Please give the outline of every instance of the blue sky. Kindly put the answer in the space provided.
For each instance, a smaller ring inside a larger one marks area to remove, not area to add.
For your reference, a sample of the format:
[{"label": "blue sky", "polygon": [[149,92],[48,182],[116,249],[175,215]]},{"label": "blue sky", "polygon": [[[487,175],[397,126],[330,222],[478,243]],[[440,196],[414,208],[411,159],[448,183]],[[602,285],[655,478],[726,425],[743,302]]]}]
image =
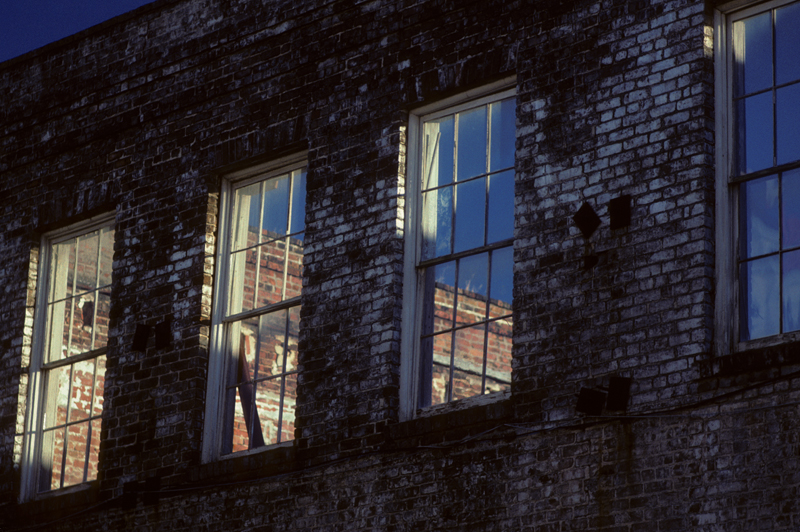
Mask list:
[{"label": "blue sky", "polygon": [[0,62],[17,56],[57,40],[154,1],[155,0],[0,0]]}]

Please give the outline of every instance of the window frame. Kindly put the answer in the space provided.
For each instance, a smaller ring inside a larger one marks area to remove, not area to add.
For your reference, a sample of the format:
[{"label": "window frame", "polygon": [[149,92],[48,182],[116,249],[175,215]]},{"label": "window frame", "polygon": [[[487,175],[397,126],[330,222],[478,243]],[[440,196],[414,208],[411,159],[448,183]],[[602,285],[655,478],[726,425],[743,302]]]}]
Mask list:
[{"label": "window frame", "polygon": [[[229,369],[224,361],[228,339],[227,329],[232,323],[292,308],[300,308],[302,295],[270,305],[228,315],[231,266],[229,258],[234,237],[235,189],[268,180],[293,171],[308,167],[308,155],[306,151],[222,174],[219,199],[217,235],[215,254],[214,281],[211,312],[212,318],[209,342],[209,365],[202,449],[202,462],[206,463],[219,460],[231,459],[280,447],[294,446],[296,438],[241,451],[223,453],[225,431],[217,429],[226,422],[225,388]],[[294,373],[299,375],[299,368]]]},{"label": "window frame", "polygon": [[[423,157],[421,153],[421,132],[424,122],[442,115],[454,114],[466,109],[517,96],[516,75],[495,82],[418,108],[410,112],[408,126],[405,190],[403,295],[399,416],[401,420],[408,420],[449,407],[455,404],[467,406],[494,401],[507,393],[499,392],[473,396],[437,405],[423,407],[419,406],[421,359],[420,337],[424,303],[424,275],[420,275],[419,268],[437,262],[446,260],[441,258],[422,260],[422,210],[420,168]],[[493,248],[510,247],[513,251],[513,236],[501,246],[496,243],[468,250],[449,254],[447,260],[452,260],[463,255],[475,255]]]},{"label": "window frame", "polygon": [[736,119],[733,93],[734,79],[733,54],[733,25],[736,21],[794,3],[797,0],[772,0],[768,1],[739,0],[719,6],[714,13],[714,56],[716,105],[715,110],[715,168],[716,252],[715,331],[714,354],[722,357],[736,352],[772,346],[800,340],[800,330],[749,340],[741,340],[741,291],[739,237],[740,218],[739,205],[739,188],[742,183],[770,175],[779,175],[791,169],[800,168],[799,161],[769,167],[755,172],[737,174],[736,163]]},{"label": "window frame", "polygon": [[[97,480],[88,478],[82,482],[45,491],[39,491],[39,467],[43,444],[45,404],[52,399],[46,398],[48,376],[51,371],[90,360],[96,360],[107,354],[107,345],[75,356],[53,362],[45,362],[46,353],[53,333],[48,315],[48,299],[51,289],[50,285],[53,274],[50,268],[53,263],[54,247],[60,243],[110,227],[115,230],[115,214],[104,214],[64,228],[44,234],[40,239],[36,283],[35,288],[33,324],[28,390],[24,424],[24,434],[21,459],[20,502],[35,500],[86,489]],[[98,416],[90,415],[87,419],[91,435],[91,419],[99,419],[102,425],[103,412]],[[84,465],[84,478],[87,474],[90,445],[87,441],[87,461]],[[109,288],[113,287],[113,247],[112,243],[111,277]],[[94,401],[97,383],[95,379],[92,397]],[[98,456],[96,472],[100,472],[101,464]],[[65,420],[65,429],[75,423]],[[94,312],[98,309],[95,301]],[[68,398],[67,409],[71,403]],[[100,433],[98,436],[98,455]],[[96,285],[95,290],[102,288]]]}]

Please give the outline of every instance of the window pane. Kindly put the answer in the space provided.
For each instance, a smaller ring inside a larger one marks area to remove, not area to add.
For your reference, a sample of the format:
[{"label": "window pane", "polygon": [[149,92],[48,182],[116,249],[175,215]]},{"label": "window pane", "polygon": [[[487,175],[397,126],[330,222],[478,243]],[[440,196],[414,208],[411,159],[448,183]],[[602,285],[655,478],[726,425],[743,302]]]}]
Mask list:
[{"label": "window pane", "polygon": [[234,229],[232,247],[234,251],[246,248],[259,243],[261,207],[262,209],[261,190],[261,183],[255,183],[248,186],[240,188],[235,191],[234,204],[233,221]]},{"label": "window pane", "polygon": [[475,109],[459,113],[458,124],[457,150],[458,154],[457,169],[457,180],[462,181],[471,177],[486,173],[487,130],[486,115],[486,107],[482,106]]},{"label": "window pane", "polygon": [[[290,233],[302,233],[305,229],[305,214],[306,192],[306,168],[293,172],[292,187],[292,206],[291,223],[289,229]],[[296,235],[294,238],[302,240],[302,235]]]},{"label": "window pane", "polygon": [[47,372],[47,379],[44,398],[44,406],[45,410],[44,415],[43,427],[48,428],[65,424],[67,420],[67,414],[69,395],[70,373],[71,366],[61,366]]},{"label": "window pane", "polygon": [[270,242],[261,247],[260,262],[258,277],[257,308],[283,301],[285,258],[287,241],[283,239]]},{"label": "window pane", "polygon": [[742,258],[748,258],[778,251],[779,247],[779,186],[778,177],[774,175],[746,182],[740,186],[740,236],[742,248]]},{"label": "window pane", "polygon": [[102,287],[111,285],[111,278],[113,257],[114,237],[114,228],[107,227],[101,230],[100,239],[100,274],[98,286]]},{"label": "window pane", "polygon": [[101,427],[101,418],[91,420],[91,434],[89,454],[89,459],[87,465],[87,475],[86,480],[91,481],[97,479],[99,455],[99,450]]},{"label": "window pane", "polygon": [[63,462],[64,438],[65,429],[63,427],[53,430],[44,431],[42,435],[42,444],[39,465],[39,472],[38,491],[43,492],[61,488],[61,475]]},{"label": "window pane", "polygon": [[278,442],[278,435],[279,417],[281,406],[280,401],[282,380],[280,377],[258,382],[256,390],[256,404],[257,418],[261,424],[261,430],[265,444],[270,445]]},{"label": "window pane", "polygon": [[287,311],[283,310],[260,316],[260,324],[259,335],[257,339],[257,378],[261,378],[273,376],[283,373],[284,355],[286,338],[287,316]]},{"label": "window pane", "polygon": [[287,267],[286,285],[285,290],[284,299],[290,299],[301,295],[302,285],[304,247],[303,246],[303,234],[299,234],[288,238],[289,252]]},{"label": "window pane", "polygon": [[491,254],[491,286],[490,317],[497,317],[510,314],[512,310],[513,288],[513,250],[510,246],[498,250],[494,250]]},{"label": "window pane", "polygon": [[516,131],[515,116],[516,101],[514,97],[490,104],[491,122],[491,130],[490,171],[495,171],[505,168],[513,168],[515,159],[515,135]]},{"label": "window pane", "polygon": [[783,332],[788,332],[800,330],[800,251],[793,251],[783,255]]},{"label": "window pane", "polygon": [[514,221],[514,171],[510,171],[490,176],[489,187],[488,214],[487,244],[493,243],[513,237]]},{"label": "window pane", "polygon": [[742,304],[741,334],[742,340],[751,340],[780,333],[780,292],[777,288],[779,284],[779,258],[777,254],[769,257],[748,262],[741,265],[742,294],[741,300]]},{"label": "window pane", "polygon": [[458,184],[456,190],[456,202],[454,248],[454,252],[459,252],[483,246],[485,237],[486,177],[464,183]]},{"label": "window pane", "polygon": [[300,321],[300,306],[296,306],[289,309],[289,335],[287,341],[287,350],[285,370],[287,372],[297,371],[298,361],[299,327]]},{"label": "window pane", "polygon": [[436,187],[451,184],[453,180],[454,152],[454,120],[453,115],[426,122],[423,128],[423,153],[421,173],[422,181],[421,189],[426,190]]},{"label": "window pane", "polygon": [[63,487],[79,484],[84,482],[84,473],[86,465],[87,439],[90,437],[89,432],[90,422],[85,422],[69,426],[67,430],[67,445],[66,460],[64,464],[64,478]]},{"label": "window pane", "polygon": [[258,308],[281,301],[283,288],[283,277],[285,241],[274,241],[264,245],[235,253],[232,257],[231,266],[230,306],[229,315]]},{"label": "window pane", "polygon": [[422,230],[423,246],[422,259],[425,260],[450,254],[452,250],[453,189],[448,187],[423,193],[423,219]]},{"label": "window pane", "polygon": [[770,87],[772,83],[772,32],[771,11],[739,21],[734,24],[734,59],[735,95],[739,96]]},{"label": "window pane", "polygon": [[[246,450],[250,448],[250,437],[248,427],[252,422],[252,414],[254,394],[253,393],[254,388],[252,384],[244,386],[236,387],[230,389],[228,395],[229,397],[235,394],[235,400],[233,416],[231,422],[233,426],[231,430],[232,437],[231,448],[231,452],[236,452]],[[245,417],[241,392],[245,390],[248,416]]]},{"label": "window pane", "polygon": [[263,437],[256,407],[256,386],[253,381],[255,374],[258,345],[258,316],[239,323],[231,326],[231,334],[238,341],[232,342],[231,350],[237,352],[236,356],[230,358],[234,368],[229,382],[239,383],[228,388],[227,398],[229,406],[234,401],[233,408],[228,410],[232,416],[227,422],[233,425],[226,431],[232,439],[233,452],[264,445]]},{"label": "window pane", "polygon": [[[97,369],[96,367],[95,388],[93,401],[92,414],[93,417],[98,417],[102,415],[102,411],[104,400],[104,388],[106,365],[106,355],[102,355],[96,359]],[[99,428],[98,430],[98,439],[99,437]]]},{"label": "window pane", "polygon": [[794,3],[776,10],[775,35],[776,61],[776,84],[782,84],[800,79],[800,54],[798,54],[798,29],[800,29],[800,3]]},{"label": "window pane", "polygon": [[455,300],[455,261],[437,265],[433,269],[435,282],[434,301],[434,320],[432,333],[450,329],[454,326],[453,320]]},{"label": "window pane", "polygon": [[483,391],[483,357],[484,353],[485,325],[481,324],[473,327],[457,330],[455,334],[454,365],[452,389],[453,387],[452,400],[481,395]]},{"label": "window pane", "polygon": [[94,387],[94,370],[95,362],[93,358],[92,360],[82,361],[73,364],[72,377],[72,384],[70,395],[69,421],[72,422],[88,419],[91,415],[92,407],[92,395]]},{"label": "window pane", "polygon": [[50,273],[50,281],[48,299],[49,303],[73,296],[74,276],[75,263],[77,252],[75,238],[52,246],[52,251]]},{"label": "window pane", "polygon": [[488,324],[487,364],[486,387],[484,393],[488,393],[510,389],[511,374],[512,344],[511,324],[510,320],[497,320]]},{"label": "window pane", "polygon": [[446,402],[450,384],[450,361],[452,337],[452,333],[448,332],[433,337],[433,363],[431,377],[432,379],[430,405],[436,405]]},{"label": "window pane", "polygon": [[741,100],[738,105],[737,114],[738,121],[737,125],[738,137],[737,141],[739,173],[750,173],[773,166],[773,122],[772,93],[768,92]]},{"label": "window pane", "polygon": [[65,301],[58,301],[51,305],[51,343],[49,347],[48,362],[54,362],[70,356],[74,354],[71,349],[72,334],[74,321],[73,316],[74,310],[74,306],[76,302],[74,298],[70,298]]},{"label": "window pane", "polygon": [[94,308],[95,314],[94,331],[93,329],[94,338],[93,349],[98,349],[107,346],[108,330],[111,302],[110,292],[96,292],[98,300]]},{"label": "window pane", "polygon": [[[94,303],[89,299],[88,301],[89,293],[72,300],[67,303],[73,305],[71,316],[71,328],[69,323],[64,325],[70,329],[64,331],[64,345],[70,347],[67,356],[72,356],[90,351],[92,348],[92,319],[94,312]],[[88,326],[84,326],[85,325],[83,309],[87,310]]]},{"label": "window pane", "polygon": [[781,185],[782,189],[782,209],[783,223],[782,232],[783,245],[784,249],[800,246],[800,169],[795,169],[788,172],[783,173]]},{"label": "window pane", "polygon": [[297,374],[291,374],[284,377],[284,390],[282,418],[280,430],[280,442],[294,440],[295,424],[296,394],[297,378]]},{"label": "window pane", "polygon": [[777,165],[795,161],[800,159],[800,83],[777,89],[776,101],[777,105]]},{"label": "window pane", "polygon": [[459,260],[458,285],[458,294],[456,319],[458,324],[473,323],[486,319],[486,304],[488,284],[488,253],[481,254],[467,257]]},{"label": "window pane", "polygon": [[264,193],[264,198],[263,221],[261,241],[264,242],[285,235],[287,231],[289,202],[289,176],[286,175],[263,181]]},{"label": "window pane", "polygon": [[257,361],[259,340],[259,323],[260,319],[256,316],[231,325],[232,335],[238,335],[238,340],[236,336],[232,336],[231,350],[237,354],[230,359],[236,363],[236,370],[233,374],[234,378],[229,382],[234,383],[239,383],[252,382],[256,377],[255,373],[257,365]]},{"label": "window pane", "polygon": [[99,254],[98,256],[100,237],[98,230],[78,238],[78,262],[76,272],[77,276],[76,289],[75,294],[82,294],[93,290],[97,285],[97,269]]},{"label": "window pane", "polygon": [[235,314],[241,312],[245,309],[252,309],[255,305],[255,294],[256,272],[255,265],[258,259],[258,248],[232,253],[229,268],[230,268],[228,310],[227,314]]}]

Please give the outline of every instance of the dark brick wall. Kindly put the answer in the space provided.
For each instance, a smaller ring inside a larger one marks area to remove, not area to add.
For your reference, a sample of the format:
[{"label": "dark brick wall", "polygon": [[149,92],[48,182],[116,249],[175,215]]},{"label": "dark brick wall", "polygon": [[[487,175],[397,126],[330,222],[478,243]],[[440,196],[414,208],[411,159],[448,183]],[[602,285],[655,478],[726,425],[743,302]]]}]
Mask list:
[{"label": "dark brick wall", "polygon": [[[714,203],[712,7],[694,0],[588,1],[557,2],[445,0],[359,1],[161,0],[79,35],[0,65],[0,478],[0,528],[12,530],[41,522],[50,530],[682,530],[727,531],[796,529],[798,524],[798,407],[800,386],[791,345],[779,353],[747,353],[723,360],[713,358]],[[412,421],[399,421],[406,131],[410,109],[516,74],[517,108],[514,347],[512,394],[485,404],[453,405]],[[211,463],[201,463],[220,175],[226,171],[308,150],[308,189],[296,437],[295,445]],[[88,489],[21,504],[17,501],[39,239],[48,232],[108,211],[116,214],[116,239],[99,480]],[[585,417],[574,409],[580,389],[607,386],[612,375],[632,378],[629,412],[602,418]],[[171,334],[169,348],[130,349],[136,326],[167,323]],[[631,196],[631,226],[610,229],[609,201],[622,195]],[[584,238],[571,218],[587,202],[603,221],[591,239]]]}]

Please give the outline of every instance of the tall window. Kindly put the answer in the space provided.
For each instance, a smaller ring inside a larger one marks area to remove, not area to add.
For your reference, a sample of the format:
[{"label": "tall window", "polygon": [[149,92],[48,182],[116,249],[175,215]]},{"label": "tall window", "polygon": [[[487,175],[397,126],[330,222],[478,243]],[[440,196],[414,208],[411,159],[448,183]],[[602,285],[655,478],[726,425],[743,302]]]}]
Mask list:
[{"label": "tall window", "polygon": [[206,435],[212,443],[209,457],[264,447],[294,439],[298,336],[303,265],[306,169],[301,163],[295,163],[228,183],[223,191],[219,275],[215,300],[214,357],[222,361],[219,368],[222,376],[215,399],[219,407],[209,419]]},{"label": "tall window", "polygon": [[732,156],[723,166],[724,176],[738,209],[732,230],[733,253],[736,257],[734,276],[738,278],[738,332],[734,341],[745,342],[782,335],[800,330],[800,55],[797,50],[800,39],[800,3],[771,2],[733,13],[728,16],[723,34],[728,38],[725,49],[726,87],[729,105],[729,150]]},{"label": "tall window", "polygon": [[113,224],[106,222],[67,233],[54,235],[43,240],[35,318],[34,352],[31,363],[31,389],[25,447],[25,465],[23,475],[23,490],[26,497],[91,481],[97,477],[101,417],[102,413],[108,331],[114,235]]},{"label": "tall window", "polygon": [[512,89],[412,117],[410,141],[413,166],[409,173],[409,218],[413,248],[407,248],[407,256],[413,258],[413,268],[407,267],[407,285],[411,285],[407,327],[415,332],[406,344],[412,352],[414,371],[410,401],[420,408],[508,389],[510,385],[512,337],[514,190],[515,126],[515,97]]}]

